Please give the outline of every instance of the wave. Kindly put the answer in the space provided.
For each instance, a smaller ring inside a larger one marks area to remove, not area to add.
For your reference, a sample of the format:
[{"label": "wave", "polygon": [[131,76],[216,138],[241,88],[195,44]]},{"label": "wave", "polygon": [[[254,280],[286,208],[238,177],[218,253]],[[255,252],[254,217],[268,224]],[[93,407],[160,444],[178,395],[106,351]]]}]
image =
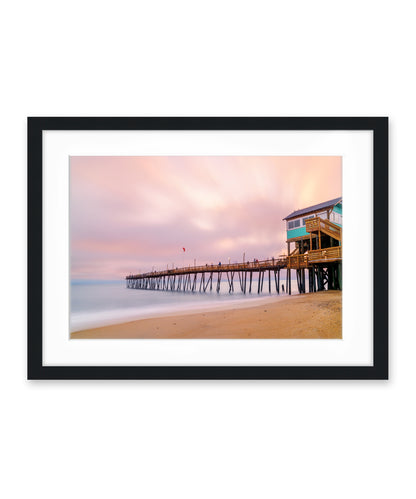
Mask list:
[{"label": "wave", "polygon": [[269,296],[253,297],[247,300],[235,299],[230,299],[223,303],[215,302],[207,302],[175,304],[168,304],[153,306],[148,306],[137,308],[124,308],[96,311],[88,311],[76,312],[72,311],[70,321],[70,330],[73,332],[91,328],[123,323],[141,319],[160,317],[181,314],[192,314],[201,311],[225,310],[225,309],[250,307],[284,298],[284,296]]}]

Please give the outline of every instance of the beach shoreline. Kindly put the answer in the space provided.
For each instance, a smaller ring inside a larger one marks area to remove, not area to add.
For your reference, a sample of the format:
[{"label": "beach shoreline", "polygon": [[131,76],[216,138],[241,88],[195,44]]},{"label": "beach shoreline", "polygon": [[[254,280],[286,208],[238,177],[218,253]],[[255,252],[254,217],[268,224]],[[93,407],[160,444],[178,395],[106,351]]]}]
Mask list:
[{"label": "beach shoreline", "polygon": [[219,339],[273,339],[282,338],[342,339],[342,291],[323,291],[321,292],[266,299],[264,303],[254,305],[249,303],[247,307],[237,306],[215,310],[205,310],[196,312],[175,314],[153,318],[144,318],[123,323],[91,328],[71,333],[71,339]]},{"label": "beach shoreline", "polygon": [[288,295],[271,295],[263,296],[258,296],[245,299],[238,298],[225,301],[206,301],[199,303],[183,303],[169,304],[158,309],[148,310],[150,309],[137,310],[121,309],[122,314],[117,314],[119,310],[111,311],[116,313],[108,313],[106,319],[93,313],[88,321],[84,315],[81,321],[77,317],[75,321],[71,314],[71,333],[76,332],[132,322],[147,319],[159,319],[163,317],[167,317],[198,314],[200,313],[213,312],[231,309],[237,309],[263,305],[280,300],[288,299]]}]

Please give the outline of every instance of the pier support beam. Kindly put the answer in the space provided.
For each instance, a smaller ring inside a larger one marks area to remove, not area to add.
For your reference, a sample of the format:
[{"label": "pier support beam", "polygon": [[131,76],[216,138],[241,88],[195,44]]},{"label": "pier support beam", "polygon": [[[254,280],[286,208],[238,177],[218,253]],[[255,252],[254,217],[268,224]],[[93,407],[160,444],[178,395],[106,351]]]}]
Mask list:
[{"label": "pier support beam", "polygon": [[218,272],[217,286],[216,290],[218,294],[220,292],[221,276],[222,272]]}]

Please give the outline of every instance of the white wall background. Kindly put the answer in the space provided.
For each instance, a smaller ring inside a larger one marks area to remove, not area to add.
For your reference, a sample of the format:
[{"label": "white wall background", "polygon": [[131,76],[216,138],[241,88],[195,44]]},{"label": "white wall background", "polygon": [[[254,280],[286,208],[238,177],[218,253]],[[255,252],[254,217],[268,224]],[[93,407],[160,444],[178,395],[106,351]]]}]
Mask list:
[{"label": "white wall background", "polygon": [[[412,228],[412,219],[397,216],[413,212],[415,129],[414,19],[411,1],[343,1],[182,1],[15,1],[2,4],[0,81],[1,215],[1,395],[0,494],[8,498],[149,498],[276,497],[289,498],[414,497],[416,490],[414,479],[415,415],[414,397],[416,338],[412,309],[414,301],[412,270],[398,265],[400,250],[412,251],[416,238],[396,240]],[[93,382],[26,382],[25,294],[26,236],[26,120],[27,115],[63,116],[242,115],[299,116],[390,115],[391,205],[391,379],[387,382]]]}]

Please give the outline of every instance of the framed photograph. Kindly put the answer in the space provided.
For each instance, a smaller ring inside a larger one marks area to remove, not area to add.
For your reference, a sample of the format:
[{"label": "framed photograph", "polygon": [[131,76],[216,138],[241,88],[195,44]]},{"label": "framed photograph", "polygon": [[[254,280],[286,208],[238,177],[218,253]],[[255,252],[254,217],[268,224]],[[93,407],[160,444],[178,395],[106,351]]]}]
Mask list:
[{"label": "framed photograph", "polygon": [[28,379],[388,379],[388,118],[379,117],[273,118],[192,117],[170,118],[28,117]]}]

